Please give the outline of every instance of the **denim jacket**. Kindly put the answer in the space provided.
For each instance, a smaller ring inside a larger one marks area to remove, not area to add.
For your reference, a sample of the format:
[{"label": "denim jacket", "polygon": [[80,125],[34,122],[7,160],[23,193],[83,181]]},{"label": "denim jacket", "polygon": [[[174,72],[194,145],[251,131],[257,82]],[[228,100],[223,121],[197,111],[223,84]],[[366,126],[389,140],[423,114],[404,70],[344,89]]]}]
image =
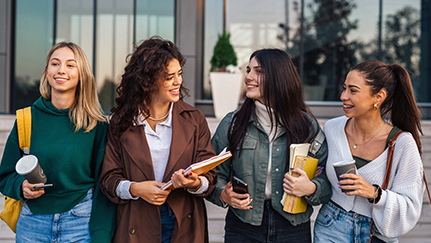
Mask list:
[{"label": "denim jacket", "polygon": [[[229,159],[217,167],[218,181],[216,188],[213,192],[207,199],[213,203],[223,207],[227,206],[220,198],[220,194],[230,180],[231,175],[237,176],[248,184],[249,195],[254,199],[251,204],[253,208],[249,210],[232,209],[238,218],[244,222],[253,225],[260,225],[263,217],[265,194],[265,187],[268,167],[269,155],[269,139],[262,126],[257,119],[251,116],[242,149],[241,157],[236,157],[235,161]],[[318,177],[311,180],[316,184],[317,188],[315,194],[310,197],[305,197],[308,203],[306,212],[297,214],[291,214],[284,211],[280,202],[283,195],[283,179],[285,174],[289,169],[286,165],[286,151],[291,145],[287,145],[285,130],[281,130],[273,141],[272,150],[272,194],[271,203],[273,208],[290,222],[294,226],[309,221],[313,211],[313,206],[328,202],[332,193],[324,170]],[[225,116],[218,126],[215,134],[212,139],[212,144],[216,153],[220,152],[227,146],[229,150],[228,131],[234,111]],[[315,157],[319,159],[318,166],[324,167],[326,163],[327,153],[327,146],[326,139]],[[320,126],[312,119],[310,118],[314,127],[320,130]]]}]

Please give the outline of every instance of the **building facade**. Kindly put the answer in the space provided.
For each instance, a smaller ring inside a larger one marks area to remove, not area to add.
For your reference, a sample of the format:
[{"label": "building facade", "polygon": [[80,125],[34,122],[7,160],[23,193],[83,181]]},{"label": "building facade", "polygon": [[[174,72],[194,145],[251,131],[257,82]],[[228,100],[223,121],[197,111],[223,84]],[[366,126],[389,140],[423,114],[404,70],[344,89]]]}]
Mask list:
[{"label": "building facade", "polygon": [[231,34],[231,41],[238,56],[238,66],[245,70],[249,56],[254,50],[262,48],[283,48],[294,60],[303,82],[304,97],[318,117],[329,118],[341,114],[339,98],[345,77],[352,66],[364,60],[377,59],[389,63],[399,63],[410,71],[414,88],[425,118],[430,118],[431,100],[431,50],[429,46],[431,31],[431,0],[379,0],[275,0],[261,1],[239,0],[78,0],[71,1],[59,0],[0,0],[0,114],[13,114],[15,110],[32,104],[39,95],[38,86],[47,53],[54,44],[61,41],[73,41],[83,48],[92,65],[102,106],[107,113],[114,106],[115,88],[121,78],[127,55],[131,53],[135,44],[154,35],[170,40],[177,44],[188,60],[184,69],[184,81],[191,95],[186,101],[202,110],[208,117],[213,115],[209,74],[212,52],[218,36],[224,28]]}]

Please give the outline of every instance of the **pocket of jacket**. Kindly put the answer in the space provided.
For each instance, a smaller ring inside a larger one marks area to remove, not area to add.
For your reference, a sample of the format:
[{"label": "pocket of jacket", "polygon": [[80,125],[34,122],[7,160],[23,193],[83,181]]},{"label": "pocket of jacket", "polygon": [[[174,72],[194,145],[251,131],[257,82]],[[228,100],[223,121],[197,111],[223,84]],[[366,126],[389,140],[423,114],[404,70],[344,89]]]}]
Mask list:
[{"label": "pocket of jacket", "polygon": [[246,135],[242,148],[241,156],[233,162],[233,166],[234,174],[240,178],[245,178],[243,177],[248,176],[252,175],[253,169],[254,159],[256,155],[257,140],[254,138]]}]

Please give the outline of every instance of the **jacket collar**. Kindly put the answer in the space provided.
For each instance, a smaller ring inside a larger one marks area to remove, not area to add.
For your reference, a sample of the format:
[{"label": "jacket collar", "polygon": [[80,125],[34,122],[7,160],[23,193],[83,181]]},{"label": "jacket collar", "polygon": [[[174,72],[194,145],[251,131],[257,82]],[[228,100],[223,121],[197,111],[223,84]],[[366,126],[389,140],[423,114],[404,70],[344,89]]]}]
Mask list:
[{"label": "jacket collar", "polygon": [[188,146],[190,146],[192,138],[195,134],[197,127],[188,119],[192,118],[187,115],[188,111],[194,110],[196,108],[188,107],[184,101],[177,101],[174,106],[172,120],[172,137],[170,153],[167,166],[165,172],[164,181],[168,181],[170,179],[170,175],[176,170],[181,168],[176,168],[175,166],[179,159],[185,151]]},{"label": "jacket collar", "polygon": [[[248,122],[253,124],[256,128],[257,129],[262,132],[266,134],[265,130],[264,129],[257,118],[253,110],[253,114],[250,117]],[[285,135],[285,129],[284,131],[283,127],[279,127],[280,130],[275,137],[274,140],[283,135],[284,133]]]},{"label": "jacket collar", "polygon": [[[181,100],[173,104],[172,115],[172,138],[169,158],[163,179],[164,183],[165,182],[170,180],[170,176],[174,171],[180,169],[175,167],[179,159],[189,145],[191,144],[190,141],[193,137],[195,133],[196,126],[189,119],[191,118],[186,114],[191,111],[196,109],[190,106]],[[154,172],[151,155],[144,130],[142,126],[132,126],[124,132],[120,138],[125,149],[136,165],[144,175],[146,180],[155,180]]]}]

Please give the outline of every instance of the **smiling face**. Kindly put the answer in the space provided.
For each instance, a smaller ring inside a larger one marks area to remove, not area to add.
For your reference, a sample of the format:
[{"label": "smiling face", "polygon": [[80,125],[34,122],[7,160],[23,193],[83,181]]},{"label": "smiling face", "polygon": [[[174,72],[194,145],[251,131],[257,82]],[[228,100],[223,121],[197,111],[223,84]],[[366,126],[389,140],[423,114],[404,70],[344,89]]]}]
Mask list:
[{"label": "smiling face", "polygon": [[52,53],[46,71],[46,76],[51,87],[51,94],[54,96],[58,94],[62,94],[66,93],[75,94],[77,86],[79,82],[79,73],[77,63],[75,59],[75,56],[72,50],[66,47],[58,49]]},{"label": "smiling face", "polygon": [[263,77],[262,69],[261,69],[260,65],[255,57],[253,57],[250,61],[248,66],[246,70],[247,74],[244,80],[247,88],[246,95],[248,98],[257,100],[264,104],[264,98],[263,100],[261,81]]},{"label": "smiling face", "polygon": [[344,90],[341,95],[340,99],[342,100],[343,104],[343,109],[346,116],[350,118],[354,117],[358,117],[366,115],[374,111],[374,105],[378,99],[376,96],[378,95],[372,95],[370,86],[366,84],[364,77],[357,71],[352,71],[348,73],[348,74],[344,84]]},{"label": "smiling face", "polygon": [[180,90],[182,82],[182,67],[177,59],[171,59],[169,62],[165,73],[162,73],[160,77],[158,82],[159,86],[158,93],[154,94],[153,101],[158,102],[164,103],[177,102],[180,98]]}]

